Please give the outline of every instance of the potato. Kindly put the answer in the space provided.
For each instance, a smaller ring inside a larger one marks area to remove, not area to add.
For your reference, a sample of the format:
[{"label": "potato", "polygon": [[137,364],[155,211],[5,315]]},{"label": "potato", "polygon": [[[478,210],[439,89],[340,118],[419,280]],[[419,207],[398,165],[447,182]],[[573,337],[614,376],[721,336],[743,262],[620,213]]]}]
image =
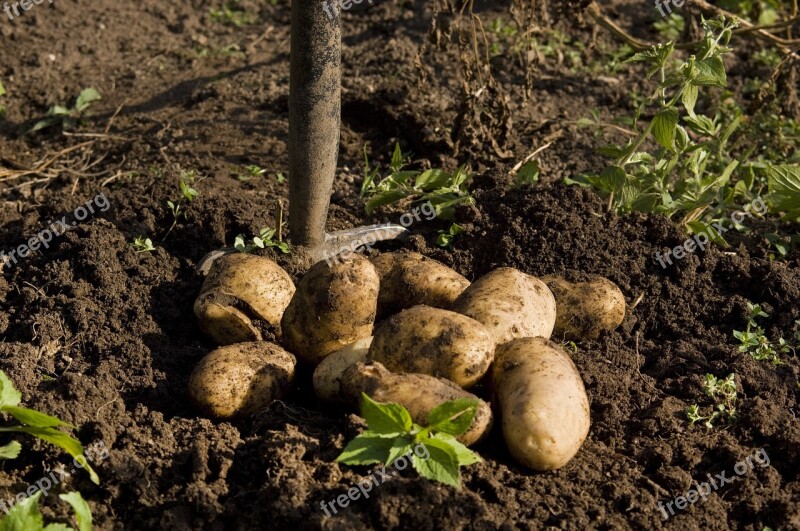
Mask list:
[{"label": "potato", "polygon": [[449,309],[455,300],[470,284],[467,279],[452,269],[439,262],[417,253],[394,252],[396,253],[385,253],[371,259],[381,278],[381,282],[378,303],[378,317],[385,317],[419,304],[440,308]]},{"label": "potato", "polygon": [[360,339],[344,348],[332,353],[322,360],[313,373],[313,387],[318,398],[334,402],[348,402],[341,392],[343,372],[356,363],[366,361],[368,353],[373,337],[369,337]]},{"label": "potato", "polygon": [[341,397],[354,405],[359,403],[362,392],[379,402],[388,402],[400,404],[408,410],[414,422],[424,426],[428,424],[428,414],[437,406],[456,399],[467,398],[479,400],[477,411],[469,429],[456,439],[469,446],[484,438],[491,428],[493,418],[489,404],[447,380],[424,374],[394,374],[378,362],[361,363],[357,362],[346,370],[342,377]]},{"label": "potato", "polygon": [[220,419],[228,419],[248,416],[266,407],[286,394],[294,378],[296,362],[295,357],[274,343],[266,342],[246,342],[218,348],[203,358],[198,364],[191,375],[188,384],[189,395],[193,403],[203,414]]},{"label": "potato", "polygon": [[604,278],[598,278],[589,282],[571,283],[560,277],[549,276],[542,279],[548,286],[556,298],[557,308],[557,316],[554,332],[555,337],[572,340],[597,339],[602,332],[615,330],[625,320],[626,302],[622,291],[612,282]]},{"label": "potato", "polygon": [[589,404],[580,374],[568,354],[556,344],[543,337],[515,339],[498,347],[493,372],[493,387],[499,407],[503,432],[509,451],[519,463],[538,471],[552,470],[564,466],[578,451],[589,432],[590,422]]},{"label": "potato", "polygon": [[330,265],[325,260],[315,264],[302,279],[295,294],[285,312],[282,321],[283,340],[286,347],[302,361],[315,366],[328,355],[362,338],[371,336],[377,309],[377,300],[380,280],[377,272],[369,260],[358,254]]},{"label": "potato", "polygon": [[542,281],[513,268],[499,268],[478,279],[462,293],[453,305],[452,310],[470,317],[482,323],[489,331],[496,345],[521,337],[550,337],[556,320],[556,305],[554,296]]},{"label": "potato", "polygon": [[401,373],[421,373],[448,379],[465,388],[477,383],[488,370],[493,360],[495,346],[488,331],[478,322],[466,316],[446,310],[420,305],[403,311],[387,320],[375,330],[375,336],[369,351],[368,360],[381,362],[390,371]]},{"label": "potato", "polygon": [[249,341],[259,341],[267,337],[270,329],[279,337],[281,318],[295,291],[295,287],[289,275],[277,264],[268,258],[242,253],[225,255],[215,261],[194,304],[194,311],[201,329],[219,346]]}]

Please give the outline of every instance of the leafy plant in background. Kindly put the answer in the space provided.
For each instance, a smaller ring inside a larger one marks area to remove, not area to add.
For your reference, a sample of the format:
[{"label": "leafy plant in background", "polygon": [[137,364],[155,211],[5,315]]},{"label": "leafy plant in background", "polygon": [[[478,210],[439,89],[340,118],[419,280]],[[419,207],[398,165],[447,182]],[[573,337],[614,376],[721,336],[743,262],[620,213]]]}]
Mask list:
[{"label": "leafy plant in background", "polygon": [[46,117],[38,121],[34,125],[29,131],[31,133],[45,129],[58,124],[62,124],[62,130],[67,130],[74,129],[81,121],[87,109],[96,101],[101,99],[99,92],[93,88],[85,88],[79,95],[76,100],[74,105],[70,108],[60,105],[55,105],[48,110]]},{"label": "leafy plant in background", "polygon": [[452,244],[455,237],[462,233],[463,229],[460,225],[456,224],[452,224],[447,231],[439,231],[437,238],[437,245],[444,248],[452,248]]},{"label": "leafy plant in background", "polygon": [[[723,238],[710,227],[715,223],[727,223],[729,212],[755,200],[768,190],[767,202],[772,213],[784,213],[784,219],[795,220],[800,216],[800,166],[794,164],[789,151],[796,141],[784,142],[785,125],[773,133],[774,141],[766,144],[762,141],[765,124],[762,120],[750,120],[738,105],[726,103],[730,97],[728,93],[715,114],[697,113],[697,101],[712,87],[725,88],[727,78],[722,57],[731,51],[728,45],[736,23],[720,19],[703,21],[704,37],[697,53],[679,64],[672,60],[675,48],[672,42],[636,54],[629,61],[647,63],[649,77],[659,74],[660,82],[651,97],[640,105],[632,122],[635,136],[624,145],[603,147],[598,152],[614,161],[598,174],[581,175],[566,182],[592,187],[608,200],[609,208],[618,213],[635,211],[660,213],[671,218],[678,216],[690,232],[717,236],[717,243],[726,244]],[[657,148],[650,151],[644,149],[647,140],[653,140]],[[653,117],[638,127],[645,113],[650,113]],[[611,124],[601,124],[595,119],[596,124],[605,127],[618,127]],[[774,119],[770,123],[777,126],[781,119]],[[747,227],[737,226],[738,230],[747,231]]]},{"label": "leafy plant in background", "polygon": [[290,254],[289,245],[281,240],[283,239],[275,240],[276,230],[268,228],[262,228],[259,232],[258,236],[255,236],[251,241],[251,246],[246,243],[245,236],[241,234],[236,236],[234,246],[237,251],[245,253],[254,251],[256,249],[275,248],[285,254]]},{"label": "leafy plant in background", "polygon": [[735,378],[735,374],[731,373],[727,378],[721,380],[710,374],[705,375],[702,387],[705,394],[716,402],[715,406],[707,416],[702,415],[699,406],[695,404],[691,406],[687,409],[687,416],[692,425],[702,421],[707,428],[711,429],[715,421],[719,419],[730,422],[734,421],[736,416],[736,408],[737,394]]},{"label": "leafy plant in background", "polygon": [[193,187],[196,179],[196,171],[187,171],[181,173],[179,180],[179,187],[181,196],[177,201],[168,200],[167,204],[173,217],[173,221],[162,241],[164,241],[175,227],[181,218],[186,218],[185,207],[193,201],[200,193]]},{"label": "leafy plant in background", "polygon": [[[19,407],[21,395],[4,372],[0,370],[0,413],[13,417],[21,425],[6,427],[0,427],[0,433],[21,433],[30,435],[61,448],[75,459],[84,454],[84,448],[78,440],[57,428],[62,427],[74,429],[75,427],[59,419],[29,408]],[[16,440],[0,448],[0,459],[15,459],[23,447]],[[81,463],[89,474],[91,479],[95,484],[99,484],[99,477],[85,460]]]},{"label": "leafy plant in background", "polygon": [[[1,80],[0,83],[0,97],[4,96],[6,94],[6,90]],[[6,110],[4,105],[0,105],[0,115],[1,117],[4,113],[5,115]]]},{"label": "leafy plant in background", "polygon": [[359,197],[366,199],[366,211],[369,215],[377,208],[391,204],[407,198],[422,202],[430,202],[435,208],[437,217],[447,220],[453,220],[456,206],[463,204],[473,204],[474,200],[465,186],[469,176],[464,167],[460,167],[453,174],[440,169],[432,169],[424,171],[405,170],[404,156],[398,143],[396,143],[390,165],[390,174],[380,179],[378,167],[372,168],[368,158],[366,144],[364,149],[365,165],[365,175]]},{"label": "leafy plant in background", "polygon": [[[39,500],[43,492],[39,491],[32,496],[14,505],[0,522],[0,531],[73,531],[73,528],[63,524],[49,524],[45,526],[42,514],[39,509]],[[92,531],[92,516],[90,508],[79,492],[68,492],[70,493],[58,495],[61,500],[68,503],[72,506],[78,526],[77,531]]]},{"label": "leafy plant in background", "polygon": [[[438,406],[430,412],[426,428],[413,423],[409,412],[401,405],[390,403],[378,403],[362,393],[361,415],[367,421],[368,429],[351,441],[337,459],[340,463],[351,465],[391,464],[397,459],[410,453],[411,464],[420,476],[458,488],[461,486],[460,467],[480,462],[481,458],[455,439],[468,430],[476,413],[478,402],[472,399],[457,399]],[[428,450],[429,458],[423,459],[412,451],[420,443]]]},{"label": "leafy plant in background", "polygon": [[242,182],[246,182],[250,180],[255,177],[258,177],[264,174],[267,171],[263,169],[256,165],[249,165],[245,167],[245,172],[240,174],[235,178]]},{"label": "leafy plant in background", "polygon": [[253,14],[248,13],[243,9],[236,5],[236,1],[223,4],[220,9],[211,8],[208,12],[214,21],[227,25],[231,25],[236,27],[240,27],[246,25],[250,25],[258,23],[258,16]]},{"label": "leafy plant in background", "polygon": [[748,323],[745,331],[733,331],[734,337],[740,341],[739,351],[749,353],[756,361],[770,361],[776,366],[782,364],[780,356],[788,354],[800,346],[800,321],[796,321],[796,327],[794,335],[791,341],[787,341],[782,337],[778,338],[777,343],[773,343],[767,338],[763,329],[756,321],[757,318],[766,318],[770,316],[760,306],[747,303],[748,313]]}]

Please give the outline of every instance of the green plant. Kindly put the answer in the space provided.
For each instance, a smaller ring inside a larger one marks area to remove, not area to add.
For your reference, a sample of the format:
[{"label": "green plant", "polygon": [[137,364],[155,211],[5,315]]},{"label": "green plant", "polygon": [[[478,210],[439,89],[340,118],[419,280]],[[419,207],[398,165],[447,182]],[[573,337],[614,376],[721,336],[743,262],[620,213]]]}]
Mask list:
[{"label": "green plant", "polygon": [[151,239],[145,236],[137,236],[132,243],[132,244],[137,253],[149,252],[157,250],[154,246]]},{"label": "green plant", "polygon": [[[13,506],[8,513],[0,522],[0,531],[73,531],[73,528],[63,524],[52,524],[44,525],[43,517],[39,509],[39,502],[42,492],[40,491]],[[90,508],[79,492],[68,492],[70,493],[58,495],[61,500],[70,504],[74,511],[78,531],[92,531],[92,516]]]},{"label": "green plant", "polygon": [[[28,408],[20,407],[21,395],[4,372],[0,370],[0,413],[10,416],[22,424],[16,426],[0,427],[0,433],[22,433],[27,434],[59,447],[76,459],[82,456],[84,452],[84,448],[78,440],[57,428],[62,427],[74,429],[75,427],[59,419]],[[23,447],[18,442],[13,441],[7,445],[0,447],[0,458],[9,459],[16,458]],[[99,484],[99,479],[97,475],[84,458],[82,464],[95,484]]]},{"label": "green plant", "polygon": [[[6,90],[1,80],[0,83],[0,97],[5,95],[6,94]],[[5,106],[1,105],[0,105],[0,115],[4,115],[6,111]]]},{"label": "green plant", "polygon": [[680,14],[672,13],[665,17],[660,19],[653,24],[654,28],[658,31],[660,35],[669,40],[673,41],[678,39],[683,34],[685,27],[685,20]]},{"label": "green plant", "polygon": [[258,177],[267,172],[263,169],[256,165],[249,165],[244,168],[246,172],[236,176],[239,181],[245,182],[255,177]]},{"label": "green plant", "polygon": [[279,184],[285,183],[286,179],[285,175],[281,172],[277,172],[276,175],[276,179]]},{"label": "green plant", "polygon": [[532,185],[538,182],[540,174],[538,163],[535,159],[524,164],[516,173],[515,182],[517,186],[528,184]]},{"label": "green plant", "polygon": [[369,215],[378,207],[389,205],[401,200],[408,198],[421,202],[430,202],[435,208],[437,217],[447,220],[453,220],[456,206],[463,204],[472,204],[474,200],[465,186],[469,176],[465,168],[461,167],[451,174],[440,169],[432,169],[422,172],[402,169],[405,167],[404,156],[398,143],[395,147],[390,164],[390,174],[379,180],[379,167],[371,168],[365,144],[364,152],[365,162],[365,175],[359,196],[366,199],[366,211]]},{"label": "green plant", "polygon": [[687,409],[687,416],[692,426],[701,420],[708,429],[712,428],[715,420],[720,419],[730,423],[734,421],[737,413],[736,407],[737,395],[735,378],[735,374],[731,373],[727,378],[721,380],[710,374],[706,374],[702,386],[704,393],[715,401],[715,406],[707,416],[702,415],[699,406],[695,404],[691,406]]},{"label": "green plant", "polygon": [[[749,353],[756,361],[771,361],[775,366],[783,363],[780,358],[781,354],[787,354],[794,351],[800,344],[800,328],[796,331],[792,341],[787,341],[782,337],[778,338],[777,343],[773,343],[767,338],[763,329],[756,321],[757,318],[766,318],[770,316],[760,306],[747,303],[748,313],[748,323],[745,331],[733,331],[734,337],[740,341],[739,351]],[[800,326],[800,320],[795,324]]]},{"label": "green plant", "polygon": [[60,105],[55,105],[48,110],[46,117],[38,121],[34,125],[28,132],[31,133],[39,131],[60,123],[63,130],[68,130],[73,129],[79,124],[87,109],[96,101],[101,99],[99,92],[93,88],[85,88],[77,97],[74,105],[70,108]]},{"label": "green plant", "polygon": [[193,187],[196,179],[196,171],[186,171],[181,173],[179,180],[179,186],[181,197],[176,201],[168,200],[167,204],[173,217],[173,221],[162,241],[165,241],[168,236],[175,227],[181,218],[186,218],[185,207],[193,201],[200,193]]},{"label": "green plant", "polygon": [[256,249],[275,248],[288,255],[290,251],[288,244],[282,241],[282,239],[275,241],[276,229],[262,228],[257,236],[252,239],[252,245],[247,245],[244,235],[241,234],[236,236],[234,246],[235,249],[240,252],[250,252]]},{"label": "green plant", "polygon": [[463,232],[463,229],[460,225],[453,223],[447,231],[440,230],[437,237],[437,245],[444,248],[452,248],[452,245],[454,238]]},{"label": "green plant", "polygon": [[[458,488],[461,484],[460,467],[480,462],[481,458],[455,439],[469,429],[477,409],[478,400],[460,399],[451,401],[434,408],[429,414],[427,427],[422,427],[412,422],[411,416],[403,406],[391,403],[378,403],[362,393],[361,415],[367,422],[369,428],[351,441],[337,459],[340,463],[351,465],[390,464],[400,457],[411,453],[411,464],[420,476]],[[412,451],[420,443],[428,450],[429,458],[425,460]]]},{"label": "green plant", "polygon": [[248,13],[243,9],[235,5],[237,2],[229,2],[222,5],[221,9],[216,9],[210,8],[209,13],[214,21],[227,25],[232,25],[238,27],[246,25],[250,25],[258,23],[258,16],[253,14]]}]

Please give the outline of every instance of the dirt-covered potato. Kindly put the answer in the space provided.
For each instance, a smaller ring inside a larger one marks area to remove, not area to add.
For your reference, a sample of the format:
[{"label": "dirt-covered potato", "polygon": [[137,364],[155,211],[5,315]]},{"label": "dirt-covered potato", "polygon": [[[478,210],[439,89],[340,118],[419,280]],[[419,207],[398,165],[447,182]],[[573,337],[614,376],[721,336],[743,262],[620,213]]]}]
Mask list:
[{"label": "dirt-covered potato", "polygon": [[285,312],[282,320],[283,344],[302,361],[315,366],[328,355],[362,338],[371,336],[376,314],[378,293],[380,280],[377,272],[369,260],[359,255],[352,255],[352,257],[329,265],[326,261],[317,262],[300,281],[296,292]]},{"label": "dirt-covered potato", "polygon": [[283,397],[288,390],[294,378],[296,362],[295,357],[276,344],[268,342],[248,342],[221,347],[211,352],[199,362],[189,379],[188,389],[191,400],[201,412],[211,417],[222,419],[248,416],[266,407],[274,401]]},{"label": "dirt-covered potato", "polygon": [[571,283],[560,277],[549,276],[542,279],[554,294],[557,306],[557,318],[553,333],[555,337],[573,340],[596,339],[602,332],[614,330],[623,322],[626,310],[626,302],[622,292],[610,279],[598,278],[588,282]]},{"label": "dirt-covered potato", "polygon": [[455,312],[419,305],[403,311],[387,320],[376,329],[375,336],[369,351],[368,360],[381,362],[390,371],[401,373],[420,373],[446,378],[465,388],[477,383],[489,369],[493,359],[495,345],[489,333],[481,323]]},{"label": "dirt-covered potato", "polygon": [[396,374],[391,372],[378,362],[357,362],[346,370],[342,377],[341,397],[354,405],[358,404],[362,392],[379,402],[390,402],[400,404],[408,410],[414,422],[421,425],[427,425],[429,412],[441,404],[457,399],[466,398],[479,400],[477,411],[469,430],[457,438],[459,441],[468,446],[480,441],[491,429],[493,416],[489,404],[445,379],[423,374]]},{"label": "dirt-covered potato", "polygon": [[496,345],[521,337],[550,337],[556,320],[556,303],[553,295],[543,281],[512,268],[503,267],[495,270],[478,279],[460,295],[451,309],[481,322],[491,334]]},{"label": "dirt-covered potato", "polygon": [[201,329],[219,346],[249,341],[259,341],[268,337],[270,332],[279,337],[281,319],[295,291],[295,287],[289,275],[277,264],[268,258],[241,253],[224,256],[215,261],[194,304],[194,311]]},{"label": "dirt-covered potato", "polygon": [[504,437],[511,454],[520,463],[535,470],[541,471],[557,469],[566,464],[578,451],[589,432],[590,422],[589,404],[581,376],[568,354],[556,344],[543,337],[517,339],[499,346],[497,350],[492,382],[499,407]]},{"label": "dirt-covered potato", "polygon": [[371,259],[381,278],[381,282],[378,303],[378,318],[389,316],[416,305],[425,305],[438,308],[449,309],[455,300],[470,284],[467,279],[452,269],[437,261],[416,253],[394,252],[379,255]]},{"label": "dirt-covered potato", "polygon": [[313,387],[318,398],[328,401],[337,402],[348,402],[349,400],[343,396],[341,388],[343,374],[350,367],[358,362],[366,361],[369,349],[373,339],[371,336],[359,340],[337,351],[332,353],[322,360],[313,373]]}]

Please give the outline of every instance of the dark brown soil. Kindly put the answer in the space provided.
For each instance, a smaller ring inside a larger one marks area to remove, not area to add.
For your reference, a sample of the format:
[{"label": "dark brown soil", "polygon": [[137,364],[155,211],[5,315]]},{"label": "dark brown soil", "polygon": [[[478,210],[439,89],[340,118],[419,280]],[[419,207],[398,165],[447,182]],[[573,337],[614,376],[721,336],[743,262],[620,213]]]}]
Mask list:
[{"label": "dark brown soil", "polygon": [[[512,266],[533,274],[604,275],[622,287],[631,308],[622,328],[595,341],[581,342],[574,356],[591,400],[592,430],[580,453],[564,468],[552,473],[530,473],[512,462],[497,431],[477,448],[485,462],[466,469],[461,492],[402,473],[329,519],[319,505],[345,492],[370,470],[338,466],[333,459],[363,425],[356,415],[316,402],[305,374],[288,397],[246,421],[222,424],[198,417],[187,398],[186,383],[194,364],[214,347],[200,335],[191,308],[201,284],[193,266],[205,253],[264,226],[275,226],[280,201],[286,208],[287,186],[275,173],[286,173],[289,11],[286,4],[243,0],[237,5],[259,19],[240,28],[217,21],[208,12],[220,3],[59,1],[37,5],[13,22],[0,17],[0,77],[9,92],[0,101],[9,111],[0,121],[0,168],[27,167],[79,142],[95,142],[59,158],[53,171],[2,181],[1,250],[11,249],[102,192],[111,205],[0,275],[0,366],[22,391],[24,403],[73,423],[82,442],[104,441],[110,456],[96,467],[102,482],[96,487],[80,472],[63,481],[52,493],[79,489],[91,504],[97,529],[587,529],[800,529],[800,427],[797,420],[800,362],[791,354],[778,368],[739,352],[731,331],[744,328],[747,301],[765,304],[768,335],[789,337],[800,314],[800,270],[797,258],[773,263],[758,239],[745,240],[730,249],[711,248],[662,270],[653,256],[686,240],[686,234],[661,216],[611,216],[594,193],[560,184],[561,179],[597,165],[593,133],[567,124],[596,107],[609,116],[629,111],[627,92],[643,82],[637,72],[605,73],[593,50],[582,53],[587,68],[577,72],[551,56],[540,63],[531,100],[513,100],[512,160],[498,160],[491,148],[471,157],[453,152],[447,136],[457,113],[458,70],[452,58],[438,57],[434,75],[421,82],[413,63],[431,18],[426,4],[383,1],[345,15],[345,67],[341,166],[332,201],[329,229],[399,219],[403,205],[368,218],[358,197],[364,141],[383,162],[397,140],[422,163],[451,168],[472,161],[476,206],[460,208],[456,219],[466,229],[450,251],[434,245],[441,222],[420,222],[404,246],[445,262],[472,280],[498,266]],[[700,386],[706,372],[722,378],[733,372],[739,387],[739,421],[710,429],[689,426],[684,412],[690,404],[712,407]],[[104,96],[78,134],[108,132],[106,136],[63,136],[57,128],[30,137],[19,134],[55,103],[65,103],[90,85]],[[0,463],[0,498],[9,499],[68,459],[51,447],[29,441],[20,458]],[[734,475],[734,464],[764,449],[770,460],[665,521],[659,508],[711,474]],[[191,170],[202,178],[187,217],[162,241],[172,222],[165,201],[176,198],[179,174]],[[549,140],[557,141],[540,155],[543,185],[514,188],[506,176],[509,166]],[[614,13],[631,26],[649,25],[657,12],[638,2],[619,2]],[[506,85],[518,83],[510,57],[492,59]],[[136,254],[130,243],[139,234],[150,235],[158,250]],[[50,495],[43,504],[46,517],[66,516],[66,506]],[[562,27],[576,41],[590,43],[592,29],[575,24]],[[249,163],[268,171],[243,183],[236,178]],[[487,20],[503,15],[507,5],[481,8]],[[752,75],[745,63],[733,61],[731,77]]]}]

